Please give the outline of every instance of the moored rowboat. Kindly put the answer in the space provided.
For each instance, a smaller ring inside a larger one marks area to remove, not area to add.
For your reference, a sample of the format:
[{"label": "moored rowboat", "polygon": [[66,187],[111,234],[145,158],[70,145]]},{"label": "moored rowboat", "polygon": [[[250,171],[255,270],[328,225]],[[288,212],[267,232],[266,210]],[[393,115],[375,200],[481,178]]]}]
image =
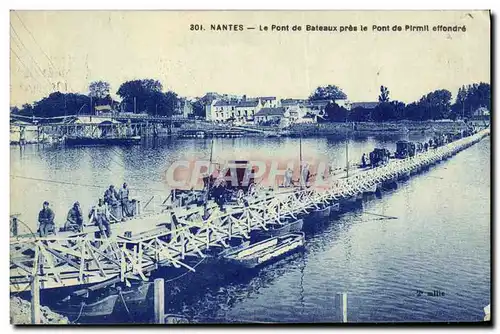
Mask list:
[{"label": "moored rowboat", "polygon": [[239,265],[248,268],[254,268],[279,257],[292,252],[304,246],[304,233],[300,232],[301,233],[291,233],[283,236],[279,236],[262,241],[239,249],[232,252],[226,253],[223,257],[225,261],[231,264]]},{"label": "moored rowboat", "polygon": [[283,224],[279,224],[271,225],[268,230],[257,230],[257,237],[271,237],[282,236],[289,233],[298,232],[302,231],[303,223],[303,219],[299,219],[294,221]]},{"label": "moored rowboat", "polygon": [[118,295],[110,295],[102,299],[90,304],[83,302],[79,304],[68,303],[62,304],[57,305],[54,311],[55,312],[72,318],[77,317],[89,317],[106,316],[112,313],[116,303]]}]

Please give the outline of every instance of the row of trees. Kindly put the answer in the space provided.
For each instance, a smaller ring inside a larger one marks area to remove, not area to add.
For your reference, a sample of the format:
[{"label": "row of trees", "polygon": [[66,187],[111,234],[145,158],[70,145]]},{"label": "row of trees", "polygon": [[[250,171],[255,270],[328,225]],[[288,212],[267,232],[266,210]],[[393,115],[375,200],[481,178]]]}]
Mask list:
[{"label": "row of trees", "polygon": [[127,81],[120,85],[116,95],[121,96],[122,102],[120,103],[112,99],[110,92],[110,87],[109,83],[102,81],[98,81],[92,82],[89,86],[89,91],[88,95],[80,94],[55,92],[44,98],[31,104],[24,104],[21,108],[13,107],[10,111],[18,114],[30,116],[45,117],[54,117],[78,114],[92,114],[96,107],[106,105],[110,106],[114,110],[127,112],[146,113],[151,115],[168,116],[173,114],[178,103],[178,97],[176,93],[169,91],[163,93],[163,86],[158,80],[148,79]]},{"label": "row of trees", "polygon": [[[491,110],[491,89],[489,84],[485,83],[478,83],[460,87],[456,100],[452,104],[452,93],[445,89],[439,89],[422,96],[419,100],[408,104],[395,100],[390,100],[390,92],[388,88],[384,86],[380,86],[380,94],[378,97],[378,104],[373,108],[362,106],[356,107],[349,111],[333,102],[328,104],[326,108],[326,116],[324,121],[338,122],[351,121],[378,121],[411,120],[417,121],[445,119],[470,118],[477,109],[481,107]],[[345,95],[340,88],[333,86],[327,86],[325,87],[320,87],[310,96],[310,100],[325,98],[333,100],[340,99],[345,99]]]},{"label": "row of trees", "polygon": [[[143,79],[123,82],[116,93],[122,99],[121,104],[113,100],[110,94],[110,84],[101,80],[90,83],[88,95],[80,94],[55,92],[44,98],[32,104],[24,104],[20,109],[16,107],[12,108],[12,112],[29,116],[49,117],[92,113],[97,106],[108,105],[114,110],[125,112],[147,113],[151,115],[168,116],[173,114],[178,104],[179,98],[176,93],[171,91],[163,92],[163,86],[158,80],[150,79]],[[417,101],[408,104],[395,100],[390,100],[390,90],[386,87],[381,85],[378,105],[374,108],[360,106],[349,111],[333,102],[327,105],[324,121],[342,122],[347,120],[356,121],[389,121],[405,119],[412,120],[447,119],[466,118],[471,117],[473,112],[480,107],[485,107],[490,111],[491,99],[491,89],[488,83],[479,83],[460,87],[458,91],[456,100],[452,104],[452,93],[445,89],[436,90],[423,96]],[[316,89],[309,97],[309,101],[326,100],[342,100],[347,99],[347,95],[338,87],[334,85],[328,85]],[[205,117],[205,105],[209,104],[215,97],[208,93],[193,104],[194,116]]]}]

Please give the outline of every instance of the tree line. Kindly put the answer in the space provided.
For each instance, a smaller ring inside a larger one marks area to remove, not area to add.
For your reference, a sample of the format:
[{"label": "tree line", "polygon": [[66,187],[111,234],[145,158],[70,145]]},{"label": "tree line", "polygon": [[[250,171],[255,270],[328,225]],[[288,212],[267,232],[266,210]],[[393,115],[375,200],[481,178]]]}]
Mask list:
[{"label": "tree line", "polygon": [[[481,82],[462,86],[458,91],[456,100],[452,104],[452,94],[449,90],[443,89],[439,89],[428,93],[424,95],[417,101],[407,104],[400,101],[390,99],[390,92],[387,87],[381,86],[377,105],[373,108],[364,107],[364,106],[355,107],[349,110],[333,102],[329,103],[326,107],[326,116],[321,120],[328,122],[363,121],[372,121],[381,122],[386,121],[409,120],[417,121],[447,119],[455,120],[459,118],[463,119],[472,117],[475,111],[481,107],[491,110],[491,88],[489,84]],[[346,99],[346,95],[339,87],[330,85],[325,87],[319,87],[308,99],[313,101],[322,99],[335,100],[341,100]]]},{"label": "tree line", "polygon": [[[445,89],[439,89],[424,95],[417,101],[407,104],[397,100],[391,100],[389,88],[381,86],[376,107],[359,106],[348,110],[333,101],[338,100],[346,100],[347,96],[338,86],[332,85],[318,87],[309,97],[309,101],[326,100],[332,101],[326,107],[326,116],[319,121],[328,122],[363,121],[383,121],[410,120],[418,121],[427,120],[470,118],[475,110],[482,106],[491,111],[491,89],[489,84],[481,82],[462,86],[458,91],[455,100],[452,104],[452,93]],[[89,94],[65,93],[55,92],[31,104],[25,104],[20,108],[15,107],[11,108],[11,112],[27,116],[48,117],[55,117],[69,115],[93,114],[97,107],[106,105],[119,112],[142,113],[160,116],[171,116],[175,111],[179,101],[179,97],[175,92],[169,91],[164,92],[160,81],[152,79],[140,79],[123,82],[115,94],[121,97],[121,102],[113,100],[110,94],[111,88],[108,82],[102,81],[96,81],[89,84]],[[212,93],[208,93],[193,103],[193,110],[194,116],[205,118],[205,106],[215,98]]]},{"label": "tree line", "polygon": [[94,114],[96,109],[100,106],[109,106],[112,110],[120,112],[145,113],[152,115],[165,116],[171,116],[174,112],[177,106],[179,98],[177,94],[171,91],[163,92],[163,87],[160,81],[152,79],[141,79],[128,81],[121,84],[116,94],[122,98],[121,102],[115,101],[110,94],[111,88],[108,82],[102,81],[98,81],[92,82],[89,86],[89,94],[84,94],[55,92],[31,104],[23,104],[21,108],[15,107],[11,108],[11,112],[27,116],[46,117],[56,117],[70,115]]}]

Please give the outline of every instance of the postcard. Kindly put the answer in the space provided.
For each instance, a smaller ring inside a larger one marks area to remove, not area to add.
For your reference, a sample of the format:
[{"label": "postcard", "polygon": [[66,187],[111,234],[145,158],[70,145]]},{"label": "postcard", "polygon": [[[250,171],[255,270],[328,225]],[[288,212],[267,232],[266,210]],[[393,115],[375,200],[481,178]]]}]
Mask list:
[{"label": "postcard", "polygon": [[10,316],[13,325],[32,324],[318,324],[461,323],[490,324],[491,290],[491,12],[485,11],[47,11],[11,10],[10,15]]}]

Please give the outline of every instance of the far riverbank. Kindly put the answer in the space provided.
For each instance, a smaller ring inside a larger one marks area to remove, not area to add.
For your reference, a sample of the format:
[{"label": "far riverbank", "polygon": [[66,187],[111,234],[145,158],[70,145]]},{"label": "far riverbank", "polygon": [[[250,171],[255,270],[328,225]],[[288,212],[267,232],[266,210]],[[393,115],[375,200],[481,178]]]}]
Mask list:
[{"label": "far riverbank", "polygon": [[[308,137],[338,135],[352,134],[367,135],[409,134],[418,134],[450,133],[460,132],[465,129],[467,124],[475,126],[483,126],[488,123],[484,121],[471,121],[467,123],[463,121],[453,121],[409,121],[387,122],[373,122],[323,123],[295,124],[286,128],[282,128],[274,126],[240,125],[237,129],[248,129],[248,131],[260,131],[260,133],[256,132],[247,132],[244,136],[263,136],[277,134],[282,136],[303,137]],[[214,128],[218,129],[225,128],[229,129],[236,127],[229,124],[217,124],[205,122],[198,122],[185,127],[178,129],[181,132],[186,129],[192,130],[192,129],[208,131]]]}]

